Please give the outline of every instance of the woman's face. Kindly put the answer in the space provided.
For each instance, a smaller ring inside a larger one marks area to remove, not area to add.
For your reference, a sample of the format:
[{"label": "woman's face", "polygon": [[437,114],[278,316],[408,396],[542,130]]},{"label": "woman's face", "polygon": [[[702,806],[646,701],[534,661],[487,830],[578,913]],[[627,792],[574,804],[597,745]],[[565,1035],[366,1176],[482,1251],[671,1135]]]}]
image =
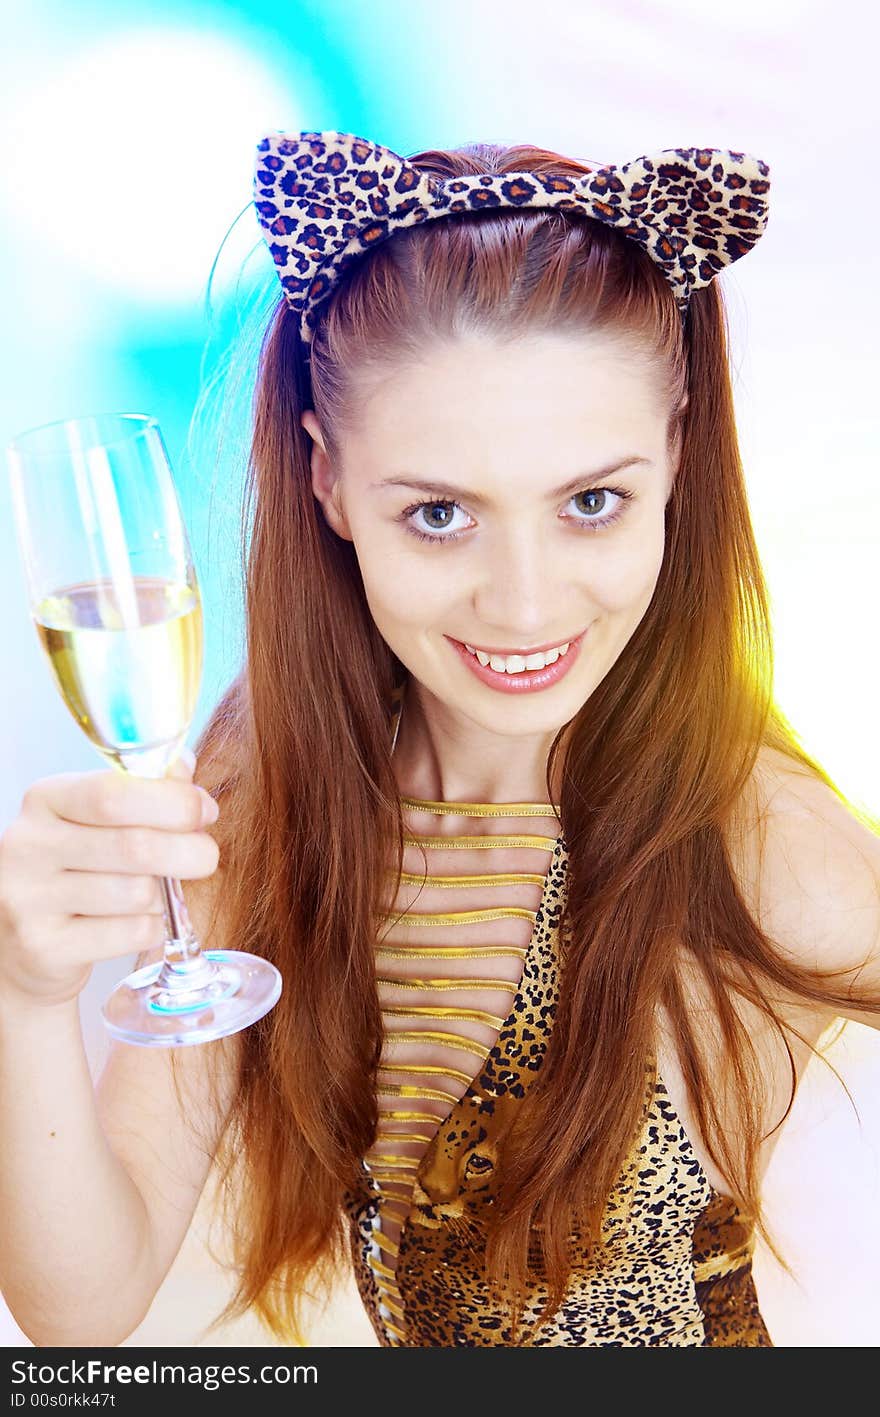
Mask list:
[{"label": "woman's face", "polygon": [[[646,365],[632,354],[591,335],[536,335],[508,345],[477,336],[437,345],[419,364],[399,368],[372,388],[357,427],[346,432],[338,466],[330,463],[312,410],[301,421],[315,442],[312,459],[313,489],[332,528],[354,544],[371,613],[386,642],[422,687],[420,697],[494,735],[552,737],[583,705],[620,655],[650,604],[664,554],[664,510],[673,478],[666,451],[666,414]],[[482,664],[464,646],[489,654],[530,653],[567,643],[571,649],[541,670],[538,661]]]}]

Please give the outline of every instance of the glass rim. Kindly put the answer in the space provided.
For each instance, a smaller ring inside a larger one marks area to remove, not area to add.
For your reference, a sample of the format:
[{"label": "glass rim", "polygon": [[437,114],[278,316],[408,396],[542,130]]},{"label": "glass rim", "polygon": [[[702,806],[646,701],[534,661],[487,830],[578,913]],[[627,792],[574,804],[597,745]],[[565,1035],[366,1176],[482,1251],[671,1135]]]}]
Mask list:
[{"label": "glass rim", "polygon": [[159,420],[153,415],[141,413],[112,411],[106,413],[84,414],[32,426],[17,433],[7,442],[4,452],[17,454],[26,452],[29,457],[54,459],[62,451],[60,447],[44,451],[24,445],[41,433],[48,433],[58,429],[99,422],[105,420],[130,421],[131,430],[110,443],[102,442],[100,446],[110,448],[122,445],[132,438],[141,436],[151,428],[159,430]]}]

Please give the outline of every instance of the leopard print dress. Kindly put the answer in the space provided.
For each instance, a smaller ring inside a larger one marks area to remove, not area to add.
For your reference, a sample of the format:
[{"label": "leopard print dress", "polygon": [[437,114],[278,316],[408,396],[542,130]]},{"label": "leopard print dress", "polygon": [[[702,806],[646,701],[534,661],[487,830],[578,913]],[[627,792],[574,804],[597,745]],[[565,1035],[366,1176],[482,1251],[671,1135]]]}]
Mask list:
[{"label": "leopard print dress", "polygon": [[[485,1274],[486,1221],[497,1189],[499,1143],[546,1052],[558,997],[560,919],[566,882],[567,852],[552,803],[452,803],[405,797],[404,804],[414,823],[432,817],[500,819],[503,831],[479,835],[406,833],[406,853],[494,853],[508,864],[550,855],[545,873],[502,869],[489,876],[404,872],[401,883],[472,901],[476,887],[533,893],[536,910],[519,905],[457,910],[388,911],[399,938],[384,933],[377,944],[377,971],[387,1039],[379,1075],[379,1132],[362,1165],[361,1185],[344,1196],[355,1278],[367,1314],[382,1346],[512,1346],[508,1315]],[[561,1305],[551,1319],[534,1328],[548,1291],[536,1277],[522,1317],[529,1346],[773,1346],[759,1309],[752,1273],[753,1230],[734,1203],[711,1187],[651,1059],[646,1062],[644,1120],[606,1208],[600,1257],[576,1265]],[[516,831],[523,816],[550,824],[545,834]],[[507,1017],[471,1004],[479,1001],[509,1000]],[[458,1065],[477,1056],[469,1071]]]}]

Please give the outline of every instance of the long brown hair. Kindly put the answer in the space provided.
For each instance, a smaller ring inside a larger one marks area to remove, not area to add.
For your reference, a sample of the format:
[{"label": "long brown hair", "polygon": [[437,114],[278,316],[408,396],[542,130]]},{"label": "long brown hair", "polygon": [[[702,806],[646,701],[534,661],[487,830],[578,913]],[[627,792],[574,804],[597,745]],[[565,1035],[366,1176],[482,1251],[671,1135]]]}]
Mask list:
[{"label": "long brown hair", "polygon": [[[273,1012],[243,1033],[239,1088],[220,1152],[240,1282],[221,1319],[253,1307],[277,1336],[299,1338],[302,1296],[346,1267],[343,1192],[358,1188],[360,1160],[375,1139],[382,1022],[374,970],[377,915],[391,862],[403,862],[403,818],[390,756],[389,704],[405,670],[380,635],[369,612],[353,546],[329,529],[310,487],[310,444],[299,415],[313,406],[333,456],[373,369],[417,354],[427,342],[471,328],[504,337],[536,329],[601,331],[644,353],[667,398],[676,481],[667,508],[666,553],[651,605],[615,664],[553,746],[547,768],[548,798],[561,759],[561,817],[569,858],[561,994],[550,1048],[505,1142],[504,1185],[494,1210],[486,1263],[519,1320],[534,1233],[550,1291],[546,1314],[560,1303],[569,1270],[569,1236],[597,1244],[603,1208],[639,1125],[658,1005],[669,1012],[693,1110],[711,1155],[730,1177],[743,1208],[762,1225],[755,1164],[761,1136],[761,1077],[735,996],[759,1007],[785,1041],[797,1080],[786,1025],[771,999],[781,991],[838,1008],[852,1001],[842,987],[787,960],[751,916],[735,880],[726,837],[763,745],[777,749],[846,799],[804,748],[774,701],[768,597],[750,519],[734,418],[726,314],[718,281],[693,293],[684,329],[669,286],[646,252],[600,223],[555,212],[497,210],[434,220],[397,234],[355,265],[328,304],[305,370],[295,316],[280,296],[261,346],[242,524],[245,541],[246,651],[245,663],[200,734],[198,779],[218,796],[224,927],[235,946],[268,956],[283,972],[285,989]],[[741,1108],[745,1159],[722,1126],[719,1094],[685,1004],[682,963],[699,975],[713,1004]],[[584,165],[534,147],[473,146],[411,157],[417,167],[442,175],[523,170],[577,174]]]}]

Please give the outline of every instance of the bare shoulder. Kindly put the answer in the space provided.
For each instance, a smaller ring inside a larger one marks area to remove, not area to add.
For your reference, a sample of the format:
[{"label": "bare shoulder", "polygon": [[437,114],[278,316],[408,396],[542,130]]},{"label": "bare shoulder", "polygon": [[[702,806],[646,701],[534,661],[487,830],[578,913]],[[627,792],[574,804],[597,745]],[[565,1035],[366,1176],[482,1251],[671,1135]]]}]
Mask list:
[{"label": "bare shoulder", "polygon": [[[840,972],[844,986],[857,981],[859,989],[880,992],[880,837],[839,798],[834,789],[800,764],[775,749],[762,748],[730,842],[731,857],[744,898],[759,924],[794,962],[808,967]],[[880,1015],[852,1009],[844,1015],[880,1028]]]}]

